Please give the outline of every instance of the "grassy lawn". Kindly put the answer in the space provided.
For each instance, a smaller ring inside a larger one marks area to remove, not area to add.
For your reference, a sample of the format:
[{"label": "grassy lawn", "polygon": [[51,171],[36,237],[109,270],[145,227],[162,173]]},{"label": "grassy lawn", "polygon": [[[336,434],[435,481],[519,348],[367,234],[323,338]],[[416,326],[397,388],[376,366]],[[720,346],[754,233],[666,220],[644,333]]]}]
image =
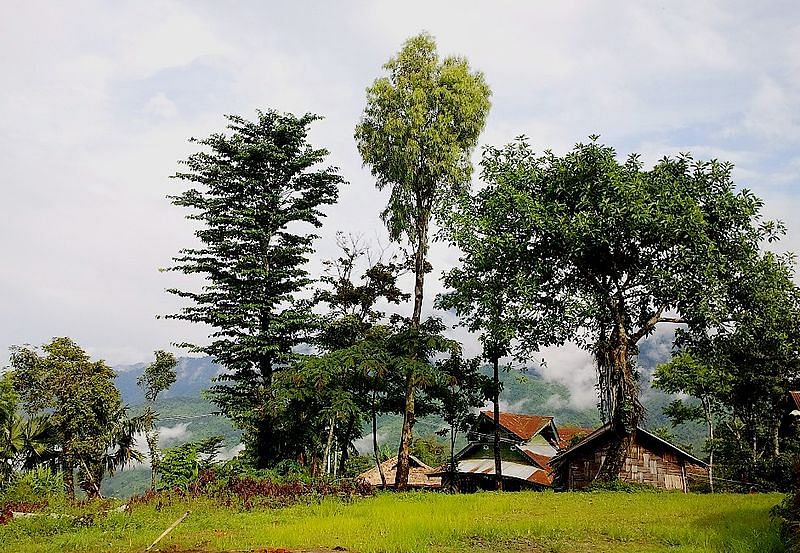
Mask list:
[{"label": "grassy lawn", "polygon": [[192,510],[190,517],[156,547],[163,551],[219,551],[267,548],[308,549],[342,547],[355,552],[459,552],[463,551],[596,552],[783,552],[775,525],[770,519],[769,510],[783,498],[777,494],[745,495],[685,495],[678,493],[526,493],[450,495],[431,493],[386,494],[345,504],[332,498],[317,504],[243,511],[216,506],[207,501],[177,501],[158,510],[152,505],[135,507],[131,514],[113,514],[97,519],[93,525],[83,527],[69,519],[44,518],[15,520],[0,528],[0,550],[11,552],[103,551],[124,552],[141,551],[186,510]]}]

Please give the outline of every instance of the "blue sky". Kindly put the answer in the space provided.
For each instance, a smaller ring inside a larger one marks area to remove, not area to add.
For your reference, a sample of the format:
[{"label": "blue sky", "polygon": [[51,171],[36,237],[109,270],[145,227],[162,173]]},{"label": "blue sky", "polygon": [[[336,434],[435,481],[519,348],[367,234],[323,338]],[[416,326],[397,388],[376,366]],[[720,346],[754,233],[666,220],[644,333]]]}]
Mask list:
[{"label": "blue sky", "polygon": [[[192,149],[185,139],[221,130],[224,112],[252,116],[258,107],[326,116],[312,129],[312,141],[331,150],[331,160],[351,183],[329,214],[313,267],[334,253],[334,231],[361,233],[368,239],[386,242],[378,214],[385,200],[361,164],[351,135],[366,100],[363,92],[406,38],[424,29],[436,36],[441,54],[463,54],[491,85],[493,106],[480,144],[499,145],[525,133],[537,148],[563,152],[595,132],[623,156],[639,151],[647,162],[684,151],[734,162],[737,183],[766,199],[766,215],[785,219],[790,233],[782,247],[800,251],[800,152],[800,7],[794,2],[270,2],[6,2],[0,22],[0,245],[4,259],[0,267],[0,353],[12,344],[41,343],[56,335],[70,335],[92,353],[116,364],[140,361],[174,341],[203,339],[204,329],[154,318],[178,306],[163,289],[186,281],[158,272],[181,247],[190,243],[192,229],[164,196],[181,190],[180,183],[168,178]],[[551,377],[569,382],[591,382],[591,364],[580,352],[551,352]],[[436,275],[457,259],[457,253],[437,245],[432,249]],[[428,299],[441,288],[432,278]],[[463,335],[468,351],[475,341]]]}]

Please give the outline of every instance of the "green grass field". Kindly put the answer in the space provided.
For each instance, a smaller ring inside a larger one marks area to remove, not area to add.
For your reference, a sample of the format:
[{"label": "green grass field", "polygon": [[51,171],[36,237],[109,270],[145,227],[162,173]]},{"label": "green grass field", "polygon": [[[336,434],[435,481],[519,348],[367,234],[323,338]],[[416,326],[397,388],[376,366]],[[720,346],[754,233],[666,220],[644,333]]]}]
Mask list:
[{"label": "green grass field", "polygon": [[141,551],[186,510],[192,511],[188,518],[156,547],[162,551],[222,551],[279,548],[296,550],[345,548],[355,552],[460,552],[464,551],[593,552],[783,552],[776,523],[772,522],[768,511],[783,498],[777,494],[745,495],[685,495],[677,493],[524,493],[447,495],[432,493],[385,494],[348,503],[332,499],[308,505],[246,511],[220,507],[204,500],[177,500],[158,511],[155,505],[135,507],[130,514],[114,514],[99,518],[87,528],[67,518],[18,519],[0,528],[0,548],[6,552],[95,551],[124,552]]}]

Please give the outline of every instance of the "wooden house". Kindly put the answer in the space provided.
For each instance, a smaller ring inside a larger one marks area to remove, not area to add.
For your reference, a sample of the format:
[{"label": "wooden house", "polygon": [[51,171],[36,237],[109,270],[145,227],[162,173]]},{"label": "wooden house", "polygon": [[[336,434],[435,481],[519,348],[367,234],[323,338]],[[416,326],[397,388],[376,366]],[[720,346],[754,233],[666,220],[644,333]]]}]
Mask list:
[{"label": "wooden house", "polygon": [[[504,489],[509,490],[550,488],[552,484],[549,461],[559,450],[559,436],[552,417],[507,413],[500,413],[501,471]],[[494,416],[490,410],[481,413],[475,426],[467,435],[468,445],[455,455],[456,472],[452,474],[443,467],[432,473],[442,477],[444,486],[449,486],[451,477],[456,479],[455,486],[462,491],[474,491],[480,489],[494,489],[495,483],[494,446]]]},{"label": "wooden house", "polygon": [[[429,477],[428,473],[432,472],[433,468],[427,465],[413,455],[409,456],[409,470],[408,487],[418,489],[432,489],[441,487],[441,477],[435,476]],[[394,488],[397,468],[397,457],[395,456],[381,463],[381,469],[384,475],[387,489]],[[384,488],[378,468],[379,467],[375,466],[370,469],[357,476],[376,487]]]},{"label": "wooden house", "polygon": [[[620,479],[627,482],[645,484],[663,489],[688,491],[688,475],[703,476],[707,477],[707,464],[670,443],[641,428],[637,428],[633,438],[630,451],[619,474]],[[554,468],[556,487],[569,490],[577,490],[585,488],[591,484],[598,475],[603,465],[612,436],[610,427],[606,425],[596,430],[552,459],[551,464]]]}]

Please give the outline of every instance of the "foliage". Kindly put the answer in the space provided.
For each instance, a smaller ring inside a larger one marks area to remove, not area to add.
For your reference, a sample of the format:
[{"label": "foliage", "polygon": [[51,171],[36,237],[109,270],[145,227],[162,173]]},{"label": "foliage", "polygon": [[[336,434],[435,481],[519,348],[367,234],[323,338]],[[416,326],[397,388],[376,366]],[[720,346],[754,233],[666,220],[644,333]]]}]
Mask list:
[{"label": "foliage", "polygon": [[603,471],[608,479],[617,473],[632,431],[642,418],[635,358],[639,342],[654,331],[658,323],[682,321],[696,327],[724,318],[736,284],[752,264],[762,240],[777,237],[781,226],[760,220],[761,201],[747,190],[735,191],[729,163],[696,161],[687,155],[661,159],[651,170],[645,170],[638,156],[632,154],[624,164],[617,161],[615,150],[592,139],[588,144],[579,144],[563,157],[549,151],[537,156],[523,137],[502,148],[486,148],[482,162],[482,176],[488,185],[478,193],[479,205],[486,204],[503,217],[485,217],[480,226],[482,233],[515,252],[524,245],[524,257],[508,269],[515,271],[512,311],[520,323],[519,336],[526,352],[571,341],[593,353],[599,373],[600,408],[604,419],[613,423],[617,440]]},{"label": "foliage", "polygon": [[20,397],[14,386],[14,373],[9,371],[0,376],[0,488],[4,487],[13,479],[15,471],[32,468],[40,464],[50,461],[54,458],[54,431],[48,415],[39,415],[23,419],[17,411]]},{"label": "foliage", "polygon": [[50,504],[63,502],[65,498],[65,492],[63,484],[63,476],[56,471],[46,466],[38,466],[26,471],[15,473],[8,484],[0,491],[0,504],[7,503],[33,503],[46,501]]},{"label": "foliage", "polygon": [[145,436],[148,447],[151,470],[151,489],[155,489],[160,460],[158,444],[159,433],[156,429],[156,423],[159,415],[153,410],[153,405],[160,393],[168,389],[176,380],[177,376],[175,368],[177,364],[177,358],[171,353],[160,350],[154,352],[155,361],[147,366],[137,380],[137,384],[143,389],[147,405],[143,418]]},{"label": "foliage", "polygon": [[[407,243],[412,249],[415,280],[413,311],[409,327],[415,331],[421,326],[424,276],[431,269],[427,260],[430,222],[435,212],[444,213],[456,195],[468,187],[472,169],[470,155],[483,128],[488,111],[490,90],[480,72],[471,73],[465,58],[448,57],[440,61],[433,36],[423,33],[407,40],[398,54],[383,66],[389,75],[377,79],[367,91],[367,104],[355,132],[357,145],[365,165],[369,166],[379,189],[390,188],[389,202],[382,215],[392,241]],[[403,488],[407,483],[409,454],[415,417],[415,373],[406,371],[404,423],[398,455],[397,486]],[[424,352],[410,351],[411,358],[424,357]]]},{"label": "foliage", "polygon": [[450,458],[448,446],[434,435],[421,436],[414,439],[410,453],[427,465],[435,468],[446,464]]},{"label": "foliage", "polygon": [[585,490],[591,493],[613,492],[634,493],[661,493],[660,489],[653,486],[641,483],[637,483],[624,481],[618,478],[608,480],[594,480]]},{"label": "foliage", "polygon": [[11,352],[11,365],[14,370],[15,385],[20,395],[24,409],[30,414],[47,414],[60,449],[59,456],[65,489],[69,497],[74,498],[73,471],[79,469],[81,476],[81,485],[90,496],[99,495],[99,486],[104,475],[135,460],[141,460],[141,454],[134,449],[134,434],[142,429],[141,419],[130,419],[113,382],[114,372],[104,361],[92,362],[83,350],[68,337],[54,339],[40,348],[43,355],[36,348],[14,346]]},{"label": "foliage", "polygon": [[712,327],[679,332],[678,343],[680,350],[669,363],[657,368],[654,384],[667,392],[687,394],[699,401],[699,406],[679,399],[669,405],[667,412],[675,425],[690,420],[702,420],[708,427],[706,449],[712,455],[717,454],[719,467],[725,477],[767,489],[785,487],[791,479],[791,455],[800,451],[795,426],[787,415],[790,410],[788,392],[800,386],[800,293],[794,283],[790,257],[765,253],[756,260],[749,273],[738,282],[735,299],[730,305],[728,320]]},{"label": "foliage", "polygon": [[187,490],[198,481],[203,471],[210,469],[215,465],[215,459],[218,454],[222,444],[222,437],[214,436],[204,440],[189,442],[164,450],[160,465],[160,488],[169,490],[176,489]]},{"label": "foliage", "polygon": [[170,200],[176,205],[191,210],[187,217],[200,225],[196,235],[202,245],[182,250],[171,270],[204,276],[207,282],[200,291],[169,290],[193,304],[170,317],[210,325],[214,330],[209,345],[187,345],[211,356],[230,371],[220,377],[209,393],[224,414],[245,431],[244,441],[249,455],[260,468],[299,453],[297,442],[275,413],[273,382],[275,375],[291,365],[296,349],[316,322],[306,303],[299,301],[299,294],[312,282],[305,268],[315,235],[304,230],[305,226],[321,227],[322,207],[335,202],[343,180],[334,168],[320,168],[329,152],[311,147],[306,140],[309,125],[319,118],[310,114],[300,117],[268,111],[259,113],[255,122],[236,116],[227,116],[229,134],[215,133],[205,139],[191,140],[203,149],[183,162],[187,170],[174,176],[195,186]]}]

